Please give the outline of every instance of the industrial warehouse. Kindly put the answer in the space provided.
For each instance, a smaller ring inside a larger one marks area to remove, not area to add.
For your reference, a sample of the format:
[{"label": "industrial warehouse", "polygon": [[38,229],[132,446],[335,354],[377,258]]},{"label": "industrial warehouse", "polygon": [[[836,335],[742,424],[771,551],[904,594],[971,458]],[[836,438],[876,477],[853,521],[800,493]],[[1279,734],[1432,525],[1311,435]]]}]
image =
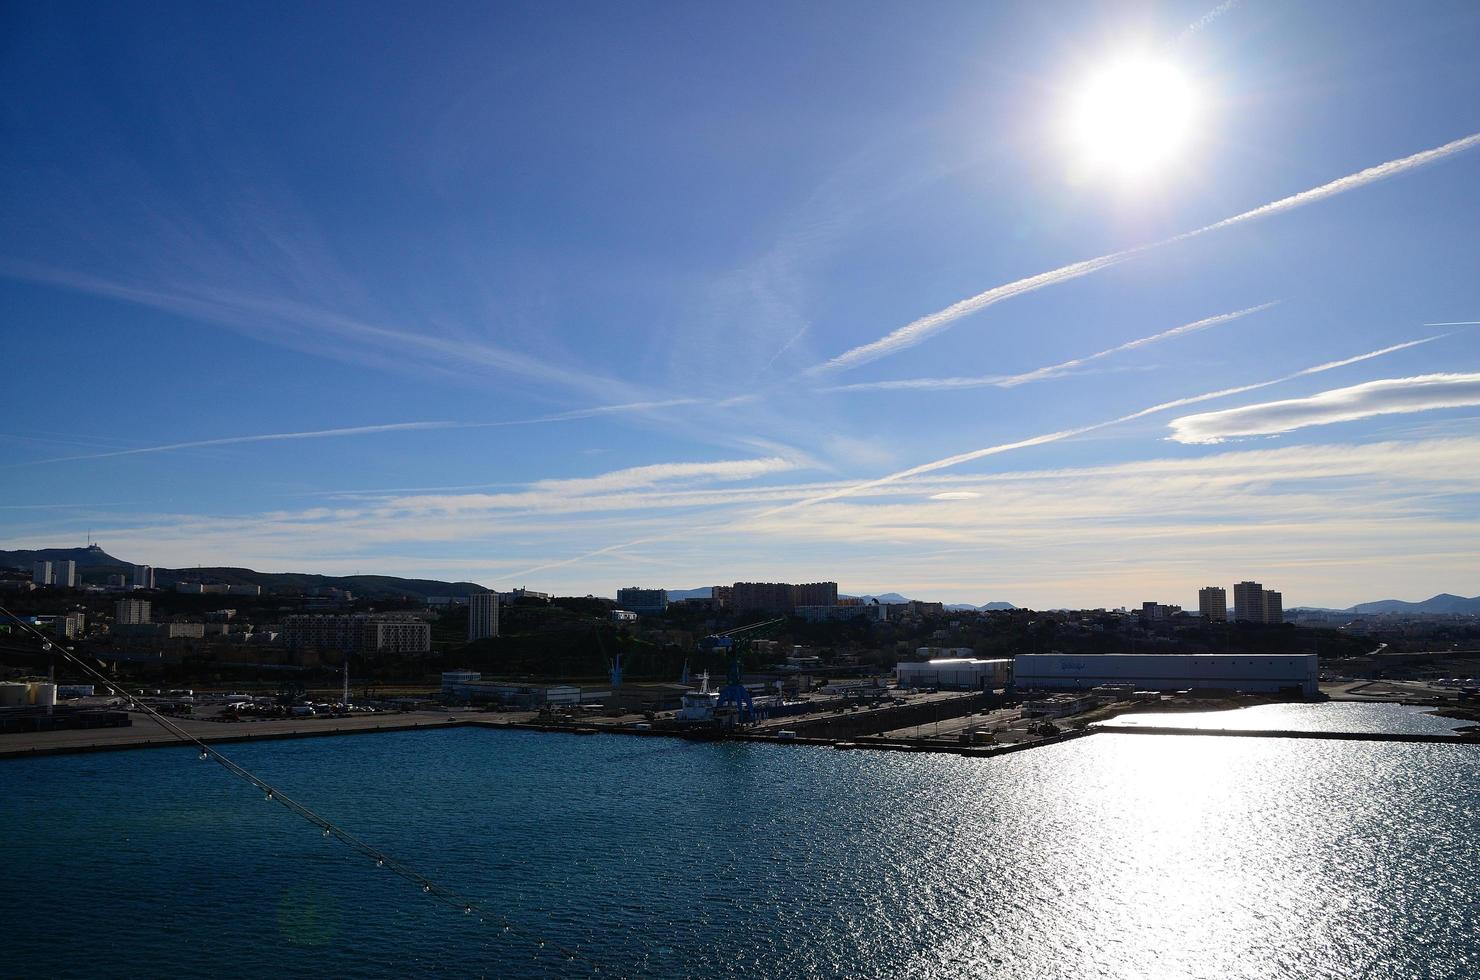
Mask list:
[{"label": "industrial warehouse", "polygon": [[900,662],[895,669],[898,685],[905,688],[933,688],[953,690],[988,690],[1002,687],[1009,682],[1013,663],[1010,659],[939,658],[923,662]]},{"label": "industrial warehouse", "polygon": [[1158,655],[1114,654],[1079,656],[1055,654],[1031,654],[1014,657],[1014,682],[1019,689],[1089,689],[1104,685],[1132,685],[1139,689],[1170,691],[1189,689],[1215,689],[1244,692],[1278,693],[1298,691],[1304,697],[1317,694],[1318,660],[1316,654],[1262,655],[1200,655]]}]

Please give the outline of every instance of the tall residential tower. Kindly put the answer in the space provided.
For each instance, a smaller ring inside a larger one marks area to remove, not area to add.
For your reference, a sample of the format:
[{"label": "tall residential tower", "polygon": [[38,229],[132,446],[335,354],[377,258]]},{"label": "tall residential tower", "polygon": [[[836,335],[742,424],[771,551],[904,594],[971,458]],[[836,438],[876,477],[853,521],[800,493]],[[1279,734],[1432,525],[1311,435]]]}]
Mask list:
[{"label": "tall residential tower", "polygon": [[1211,622],[1216,621],[1226,621],[1228,617],[1227,608],[1227,593],[1223,587],[1212,586],[1200,589],[1198,594],[1199,600],[1199,614]]},{"label": "tall residential tower", "polygon": [[499,596],[493,592],[471,593],[468,598],[469,613],[468,638],[469,642],[481,639],[499,636]]}]

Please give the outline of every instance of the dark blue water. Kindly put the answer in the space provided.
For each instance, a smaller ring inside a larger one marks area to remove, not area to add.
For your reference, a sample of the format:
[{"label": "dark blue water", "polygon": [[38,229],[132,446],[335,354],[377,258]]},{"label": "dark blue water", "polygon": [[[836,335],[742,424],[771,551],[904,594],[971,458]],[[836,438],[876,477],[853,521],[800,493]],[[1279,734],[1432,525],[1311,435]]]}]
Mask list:
[{"label": "dark blue water", "polygon": [[[583,947],[612,976],[1145,978],[1472,978],[1480,975],[1480,749],[1460,746],[1101,735],[996,759],[460,729],[233,745],[230,755],[352,830],[552,941]],[[582,976],[591,970],[441,906],[182,748],[0,762],[2,976],[32,977],[255,976]]]}]

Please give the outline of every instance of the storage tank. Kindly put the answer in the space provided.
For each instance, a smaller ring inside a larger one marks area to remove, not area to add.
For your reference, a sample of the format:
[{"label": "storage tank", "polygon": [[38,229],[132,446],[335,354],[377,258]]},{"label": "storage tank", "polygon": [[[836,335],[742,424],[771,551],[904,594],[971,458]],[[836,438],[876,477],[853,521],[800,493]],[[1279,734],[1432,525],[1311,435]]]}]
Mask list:
[{"label": "storage tank", "polygon": [[35,682],[30,685],[30,702],[38,706],[51,707],[57,704],[57,691],[55,683],[43,682]]},{"label": "storage tank", "polygon": [[8,682],[0,682],[0,707],[17,707],[25,705],[28,700],[29,687],[26,683]]}]

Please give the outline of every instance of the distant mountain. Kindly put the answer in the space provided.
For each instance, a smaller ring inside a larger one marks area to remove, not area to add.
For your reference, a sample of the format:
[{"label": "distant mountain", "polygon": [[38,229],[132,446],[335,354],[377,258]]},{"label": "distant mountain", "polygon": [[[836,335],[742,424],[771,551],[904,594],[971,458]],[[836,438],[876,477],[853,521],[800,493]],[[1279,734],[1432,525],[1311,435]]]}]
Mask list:
[{"label": "distant mountain", "polygon": [[0,567],[12,568],[30,571],[34,561],[74,561],[80,571],[97,568],[120,568],[131,567],[128,563],[109,555],[98,545],[82,548],[52,548],[33,550],[0,551]]},{"label": "distant mountain", "polygon": [[1480,596],[1469,598],[1447,593],[1442,593],[1420,602],[1413,602],[1391,599],[1356,604],[1346,611],[1359,614],[1398,613],[1425,614],[1451,614],[1480,615]]},{"label": "distant mountain", "polygon": [[667,590],[669,601],[674,602],[686,599],[707,599],[712,597],[712,587],[699,588],[682,590],[677,590],[671,589]]},{"label": "distant mountain", "polygon": [[947,604],[945,608],[951,611],[998,611],[1011,610],[1020,608],[1014,604],[1002,601],[992,601],[979,605],[975,605],[963,603]]},{"label": "distant mountain", "polygon": [[839,598],[857,599],[866,602],[876,601],[880,604],[898,604],[907,603],[911,600],[896,592],[890,592],[881,594],[852,596],[839,594]]},{"label": "distant mountain", "polygon": [[[372,575],[333,576],[305,573],[265,573],[246,568],[226,567],[200,567],[181,569],[155,568],[157,587],[169,589],[182,580],[260,586],[264,592],[308,591],[317,588],[341,588],[367,598],[389,598],[406,595],[424,598],[430,596],[465,596],[472,592],[484,591],[484,587],[471,582],[451,582]],[[34,561],[75,561],[85,579],[94,583],[102,582],[107,574],[119,573],[132,568],[132,564],[109,555],[97,546],[85,548],[0,551],[0,566],[30,571]]]}]

